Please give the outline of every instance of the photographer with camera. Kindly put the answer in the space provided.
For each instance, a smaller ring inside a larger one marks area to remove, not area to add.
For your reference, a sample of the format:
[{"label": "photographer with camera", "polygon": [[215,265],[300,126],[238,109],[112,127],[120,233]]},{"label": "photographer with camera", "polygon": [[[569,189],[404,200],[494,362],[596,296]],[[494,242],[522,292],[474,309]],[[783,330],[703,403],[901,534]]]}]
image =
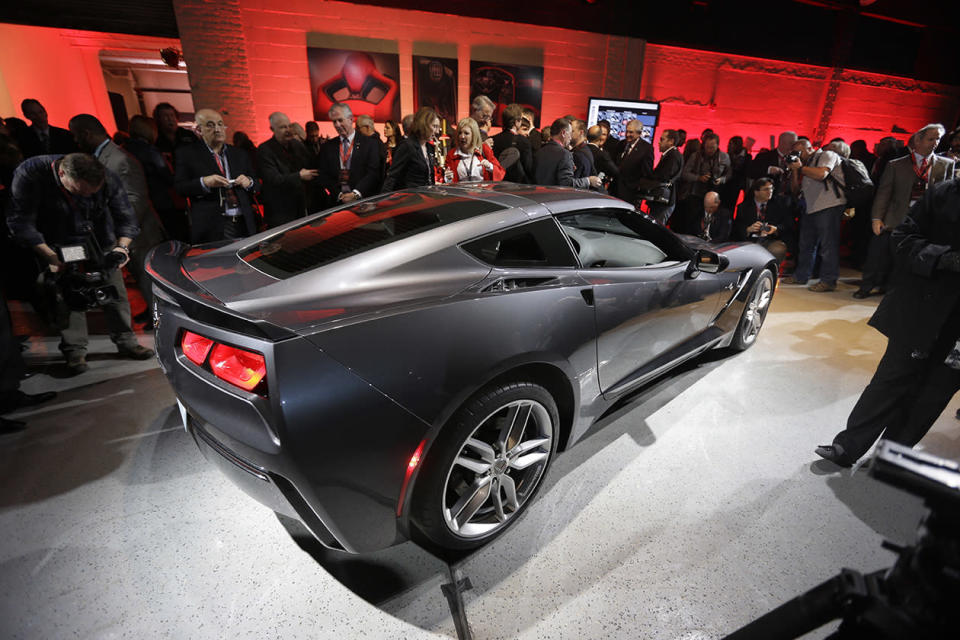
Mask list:
[{"label": "photographer with camera", "polygon": [[772,178],[762,177],[754,181],[749,192],[753,197],[748,197],[737,207],[733,235],[733,240],[754,242],[764,247],[773,254],[779,265],[784,259],[787,252],[787,245],[784,239],[792,234],[793,220],[791,209],[773,198],[775,187]]},{"label": "photographer with camera", "polygon": [[799,257],[794,276],[782,279],[782,284],[805,284],[811,275],[816,256],[821,256],[820,281],[808,287],[811,292],[828,292],[836,290],[838,277],[840,232],[841,220],[847,201],[842,191],[833,189],[826,179],[835,171],[840,171],[841,157],[830,149],[815,150],[808,139],[800,138],[795,145],[795,153],[787,158],[790,171],[792,189],[795,194],[802,194],[807,209],[800,222]]},{"label": "photographer with camera", "polygon": [[701,148],[692,154],[688,162],[684,164],[681,176],[681,191],[683,199],[680,208],[680,218],[677,225],[672,225],[678,232],[697,235],[701,216],[701,204],[705,195],[709,192],[716,190],[717,186],[725,184],[732,174],[732,166],[728,154],[719,150],[720,138],[716,133],[707,132],[704,137]]},{"label": "photographer with camera", "polygon": [[[17,168],[13,178],[8,226],[18,241],[32,248],[47,265],[47,280],[66,286],[65,276],[74,272],[73,265],[64,264],[74,259],[91,262],[99,268],[102,279],[95,295],[104,311],[111,338],[122,356],[140,360],[152,357],[153,351],[139,345],[131,328],[130,308],[120,269],[129,259],[130,245],[139,232],[135,214],[119,178],[91,156],[83,153],[74,153],[64,156],[48,155],[31,158]],[[65,303],[62,298],[54,312],[63,318],[58,326],[61,336],[60,349],[67,361],[67,366],[74,375],[87,371],[86,355],[88,338],[85,310],[62,308]],[[64,247],[75,249],[78,245],[95,249],[72,251],[65,255]],[[97,255],[96,249],[109,247],[105,255]]]}]

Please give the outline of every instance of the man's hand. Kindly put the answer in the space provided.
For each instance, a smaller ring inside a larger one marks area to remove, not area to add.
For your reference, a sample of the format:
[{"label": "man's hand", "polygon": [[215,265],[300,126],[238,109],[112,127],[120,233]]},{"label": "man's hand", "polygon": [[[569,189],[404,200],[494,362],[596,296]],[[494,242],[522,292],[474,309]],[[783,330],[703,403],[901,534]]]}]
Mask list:
[{"label": "man's hand", "polygon": [[761,237],[766,237],[775,234],[777,231],[777,227],[774,225],[767,225],[766,228],[761,231],[760,234]]},{"label": "man's hand", "polygon": [[798,160],[794,162],[792,162],[787,165],[789,169],[794,170],[800,169],[803,166],[802,161]]},{"label": "man's hand", "polygon": [[699,182],[704,183],[708,182],[710,180],[710,176],[709,174],[705,174],[703,175],[702,175],[698,178]]},{"label": "man's hand", "polygon": [[301,169],[299,172],[299,176],[302,181],[308,181],[312,180],[318,176],[318,170],[312,169]]},{"label": "man's hand", "polygon": [[126,265],[130,261],[129,251],[126,247],[118,245],[111,250],[111,252],[115,252],[123,256],[123,260],[117,266],[118,269]]},{"label": "man's hand", "polygon": [[749,225],[747,229],[748,233],[759,233],[763,227],[763,222],[757,221],[750,225]]},{"label": "man's hand", "polygon": [[597,176],[589,176],[588,178],[592,188],[600,188],[602,185],[602,180]]},{"label": "man's hand", "polygon": [[941,255],[937,264],[937,268],[945,271],[960,272],[960,252],[956,251],[950,251]]},{"label": "man's hand", "polygon": [[249,177],[245,175],[241,174],[235,178],[235,181],[241,188],[246,189],[253,185],[253,180]]},{"label": "man's hand", "polygon": [[339,202],[351,202],[357,200],[358,196],[353,192],[343,192],[339,197]]},{"label": "man's hand", "polygon": [[874,234],[880,236],[886,228],[882,220],[876,219],[872,219],[872,229]]},{"label": "man's hand", "polygon": [[231,186],[229,181],[222,174],[211,174],[202,178],[203,184],[208,188],[227,188]]}]

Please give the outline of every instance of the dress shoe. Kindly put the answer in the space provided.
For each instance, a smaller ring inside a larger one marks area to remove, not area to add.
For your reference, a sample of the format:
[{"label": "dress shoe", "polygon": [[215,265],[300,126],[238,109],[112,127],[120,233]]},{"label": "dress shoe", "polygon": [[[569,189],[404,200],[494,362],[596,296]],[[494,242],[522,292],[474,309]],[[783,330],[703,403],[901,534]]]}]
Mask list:
[{"label": "dress shoe", "polygon": [[835,291],[837,287],[836,283],[827,283],[820,281],[810,286],[809,285],[808,290],[814,292],[828,292]]},{"label": "dress shoe", "polygon": [[22,408],[35,406],[52,399],[57,396],[56,392],[45,392],[37,394],[28,394],[16,389],[15,391],[5,394],[4,401],[0,403],[0,412],[10,412]]},{"label": "dress shoe", "polygon": [[72,375],[78,375],[87,371],[89,368],[85,358],[85,354],[73,354],[67,357],[67,367],[70,371]]},{"label": "dress shoe", "polygon": [[839,466],[847,468],[852,466],[853,462],[848,460],[845,456],[845,452],[842,446],[837,444],[823,445],[819,446],[815,449],[815,453],[821,457]]},{"label": "dress shoe", "polygon": [[790,285],[801,285],[806,284],[806,280],[801,281],[792,276],[793,275],[783,278],[780,282],[781,284]]},{"label": "dress shoe", "polygon": [[869,290],[859,289],[853,293],[852,297],[856,299],[863,299],[868,298],[871,294]]},{"label": "dress shoe", "polygon": [[137,344],[138,345],[126,346],[118,346],[118,353],[123,357],[136,360],[145,360],[150,358],[154,355],[154,351],[141,345]]},{"label": "dress shoe", "polygon": [[12,433],[24,430],[28,426],[24,421],[11,420],[0,417],[0,433]]}]

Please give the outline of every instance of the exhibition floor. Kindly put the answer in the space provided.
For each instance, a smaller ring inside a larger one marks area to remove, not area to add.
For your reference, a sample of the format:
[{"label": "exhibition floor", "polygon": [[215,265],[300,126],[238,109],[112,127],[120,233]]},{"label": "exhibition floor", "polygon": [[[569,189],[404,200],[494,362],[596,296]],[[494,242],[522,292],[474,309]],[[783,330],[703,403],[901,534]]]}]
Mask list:
[{"label": "exhibition floor", "polygon": [[[835,293],[812,293],[801,287],[781,286],[756,346],[739,356],[710,352],[642,390],[634,401],[598,425],[590,436],[555,460],[540,494],[519,522],[494,542],[453,564],[472,586],[462,595],[473,638],[619,638],[701,640],[718,638],[847,567],[866,572],[890,565],[896,556],[880,547],[883,539],[910,544],[924,511],[920,500],[869,478],[866,469],[841,470],[812,453],[840,428],[881,355],[886,340],[865,324],[879,299],[853,300],[853,286],[844,282]],[[90,372],[74,378],[60,378],[55,338],[31,339],[27,361],[37,373],[22,384],[25,392],[60,391],[55,401],[15,415],[30,422],[26,432],[0,436],[0,638],[456,638],[453,618],[441,586],[451,580],[451,567],[410,543],[363,557],[325,551],[237,489],[203,458],[182,427],[171,391],[155,362],[118,360],[106,336],[91,341]],[[960,423],[952,416],[959,405],[956,398],[921,445],[930,454],[960,459]],[[807,636],[824,638],[828,627]]]}]

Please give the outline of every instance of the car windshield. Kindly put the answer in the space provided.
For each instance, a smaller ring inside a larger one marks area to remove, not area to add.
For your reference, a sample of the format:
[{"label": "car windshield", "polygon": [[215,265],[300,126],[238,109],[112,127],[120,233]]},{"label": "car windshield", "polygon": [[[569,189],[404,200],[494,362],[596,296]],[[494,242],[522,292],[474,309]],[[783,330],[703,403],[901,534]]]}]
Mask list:
[{"label": "car windshield", "polygon": [[445,225],[502,209],[501,205],[486,201],[453,196],[441,192],[413,193],[394,193],[316,218],[264,240],[260,243],[241,252],[239,257],[252,266],[274,277],[284,279],[343,258]]}]

